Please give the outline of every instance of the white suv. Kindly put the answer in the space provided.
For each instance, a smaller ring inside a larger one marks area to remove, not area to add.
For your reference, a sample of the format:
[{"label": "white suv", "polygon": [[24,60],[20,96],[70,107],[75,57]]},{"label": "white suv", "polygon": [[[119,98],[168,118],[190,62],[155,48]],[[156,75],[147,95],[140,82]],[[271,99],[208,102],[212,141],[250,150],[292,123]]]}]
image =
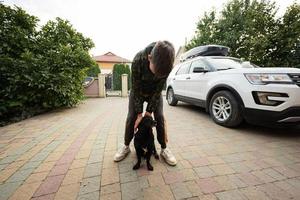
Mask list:
[{"label": "white suv", "polygon": [[178,101],[182,101],[203,107],[209,112],[211,117],[217,124],[229,127],[233,127],[239,125],[244,119],[250,123],[261,124],[279,123],[284,124],[300,124],[300,69],[292,68],[261,68],[248,62],[244,62],[239,59],[225,56],[199,56],[183,61],[174,67],[167,80],[167,101],[169,105],[175,106]]}]

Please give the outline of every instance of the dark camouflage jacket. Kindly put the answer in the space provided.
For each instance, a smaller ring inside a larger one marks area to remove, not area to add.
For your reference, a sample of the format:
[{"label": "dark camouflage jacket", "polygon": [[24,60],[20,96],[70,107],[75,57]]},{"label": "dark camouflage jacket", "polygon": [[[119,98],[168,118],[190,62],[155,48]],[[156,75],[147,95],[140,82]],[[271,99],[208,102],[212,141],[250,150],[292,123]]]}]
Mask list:
[{"label": "dark camouflage jacket", "polygon": [[131,69],[132,71],[132,90],[134,97],[134,106],[137,113],[143,113],[143,104],[146,100],[148,103],[146,111],[150,112],[154,112],[158,104],[162,90],[166,81],[166,78],[158,78],[153,74],[149,68],[148,56],[153,48],[155,44],[155,42],[149,45],[143,50],[137,53],[133,61]]}]

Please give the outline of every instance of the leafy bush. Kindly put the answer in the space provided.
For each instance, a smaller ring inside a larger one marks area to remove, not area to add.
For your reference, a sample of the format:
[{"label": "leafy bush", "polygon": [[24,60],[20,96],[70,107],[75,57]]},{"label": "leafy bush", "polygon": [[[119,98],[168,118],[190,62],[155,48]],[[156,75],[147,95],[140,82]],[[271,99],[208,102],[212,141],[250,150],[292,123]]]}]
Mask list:
[{"label": "leafy bush", "polygon": [[43,26],[38,31],[36,28],[38,20],[37,18],[26,13],[25,11],[18,7],[13,8],[0,4],[0,37],[2,41],[0,43],[0,88],[0,125],[10,120],[18,120],[48,110],[65,106],[69,107],[77,105],[83,97],[83,89],[82,82],[86,74],[87,68],[94,66],[94,62],[88,52],[93,46],[93,42],[76,31],[69,22],[58,18],[54,21],[50,21]]},{"label": "leafy bush", "polygon": [[122,86],[121,79],[122,74],[128,74],[128,89],[132,88],[131,87],[131,74],[129,66],[124,64],[115,64],[113,68],[113,89],[116,90],[121,90]]},{"label": "leafy bush", "polygon": [[98,77],[98,74],[102,72],[101,71],[97,63],[96,62],[93,66],[88,69],[87,70],[87,76],[92,77]]}]

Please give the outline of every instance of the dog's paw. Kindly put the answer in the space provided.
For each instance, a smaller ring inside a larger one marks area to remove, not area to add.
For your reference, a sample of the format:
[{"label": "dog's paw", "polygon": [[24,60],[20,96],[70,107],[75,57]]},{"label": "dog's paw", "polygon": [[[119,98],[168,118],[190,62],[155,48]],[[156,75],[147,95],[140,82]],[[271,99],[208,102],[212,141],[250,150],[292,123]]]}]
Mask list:
[{"label": "dog's paw", "polygon": [[148,170],[153,171],[154,168],[153,167],[150,163],[148,164],[147,165]]},{"label": "dog's paw", "polygon": [[157,159],[159,159],[159,155],[157,153],[155,154],[154,155],[155,159],[159,160]]},{"label": "dog's paw", "polygon": [[138,162],[137,164],[133,166],[133,170],[136,170],[140,168],[140,164]]}]

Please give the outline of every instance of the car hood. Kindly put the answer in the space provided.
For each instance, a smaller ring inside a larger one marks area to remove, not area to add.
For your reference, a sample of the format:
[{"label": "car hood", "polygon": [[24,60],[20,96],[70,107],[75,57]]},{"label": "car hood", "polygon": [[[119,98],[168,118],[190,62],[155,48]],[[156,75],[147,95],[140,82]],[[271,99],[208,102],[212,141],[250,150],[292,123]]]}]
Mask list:
[{"label": "car hood", "polygon": [[300,69],[296,68],[292,68],[278,67],[275,67],[271,68],[245,68],[235,69],[231,69],[219,71],[217,72],[223,74],[228,74],[228,73],[232,74],[241,73],[299,73],[300,75]]}]

